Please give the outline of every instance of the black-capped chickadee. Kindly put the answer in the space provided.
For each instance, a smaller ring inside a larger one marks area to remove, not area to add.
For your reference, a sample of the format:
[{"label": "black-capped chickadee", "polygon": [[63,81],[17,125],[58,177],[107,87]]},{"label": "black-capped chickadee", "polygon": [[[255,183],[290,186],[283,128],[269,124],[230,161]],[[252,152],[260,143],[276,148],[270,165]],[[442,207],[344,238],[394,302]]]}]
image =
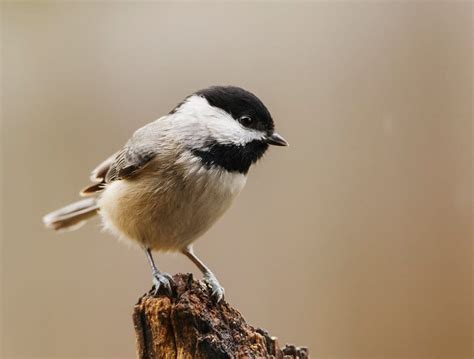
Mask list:
[{"label": "black-capped chickadee", "polygon": [[170,276],[157,269],[150,251],[179,251],[186,255],[202,272],[216,299],[220,300],[225,292],[213,273],[193,252],[192,243],[212,226],[227,209],[245,185],[250,166],[260,158],[270,145],[287,146],[285,139],[275,132],[272,117],[263,103],[253,94],[241,88],[228,86],[214,86],[197,92],[188,97],[167,115],[137,130],[123,148],[103,162],[92,172],[91,179],[94,183],[80,192],[84,196],[95,196],[69,205],[47,215],[43,219],[46,226],[56,230],[76,228],[99,212],[105,228],[119,236],[138,243],[145,251],[151,267],[155,292],[163,285],[170,292]]}]

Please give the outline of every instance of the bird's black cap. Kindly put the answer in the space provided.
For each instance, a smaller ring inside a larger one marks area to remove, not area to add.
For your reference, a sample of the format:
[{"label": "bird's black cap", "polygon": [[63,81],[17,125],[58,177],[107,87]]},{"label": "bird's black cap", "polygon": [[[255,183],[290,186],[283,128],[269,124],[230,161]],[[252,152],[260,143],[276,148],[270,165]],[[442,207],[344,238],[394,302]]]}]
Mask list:
[{"label": "bird's black cap", "polygon": [[249,127],[269,133],[272,133],[274,129],[274,123],[270,113],[266,107],[260,99],[252,93],[239,87],[231,86],[214,86],[198,91],[194,94],[204,97],[210,105],[221,109],[230,114],[234,119],[238,121],[244,116],[248,116],[254,121]]}]

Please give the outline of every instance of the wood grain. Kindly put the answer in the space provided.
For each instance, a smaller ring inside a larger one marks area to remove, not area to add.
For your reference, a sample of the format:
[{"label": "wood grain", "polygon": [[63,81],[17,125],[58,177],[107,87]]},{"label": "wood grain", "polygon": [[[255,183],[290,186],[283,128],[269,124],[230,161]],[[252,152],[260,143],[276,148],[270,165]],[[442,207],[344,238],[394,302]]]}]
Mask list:
[{"label": "wood grain", "polygon": [[218,303],[210,296],[209,288],[201,281],[193,280],[192,274],[178,274],[173,277],[173,295],[169,296],[163,293],[154,296],[151,291],[140,298],[134,308],[133,319],[136,335],[137,358],[141,359],[176,358],[182,359],[189,358],[308,358],[307,348],[290,345],[280,348],[276,338],[271,336],[264,330],[253,327],[246,323],[241,314],[224,300]]}]

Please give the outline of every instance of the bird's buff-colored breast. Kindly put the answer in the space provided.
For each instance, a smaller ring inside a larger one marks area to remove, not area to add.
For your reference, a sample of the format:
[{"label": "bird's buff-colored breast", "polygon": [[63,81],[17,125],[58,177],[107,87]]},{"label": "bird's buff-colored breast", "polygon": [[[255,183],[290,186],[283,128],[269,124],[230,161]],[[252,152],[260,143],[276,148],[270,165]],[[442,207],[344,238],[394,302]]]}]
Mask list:
[{"label": "bird's buff-colored breast", "polygon": [[136,178],[115,181],[107,185],[98,202],[104,226],[121,237],[135,241],[142,246],[161,251],[179,251],[188,245],[209,229],[215,222],[228,208],[234,199],[244,186],[246,181],[246,176],[240,173],[230,172],[216,168],[206,169],[192,153],[183,152],[179,160],[168,166],[161,160],[152,160],[146,168],[142,170]]}]

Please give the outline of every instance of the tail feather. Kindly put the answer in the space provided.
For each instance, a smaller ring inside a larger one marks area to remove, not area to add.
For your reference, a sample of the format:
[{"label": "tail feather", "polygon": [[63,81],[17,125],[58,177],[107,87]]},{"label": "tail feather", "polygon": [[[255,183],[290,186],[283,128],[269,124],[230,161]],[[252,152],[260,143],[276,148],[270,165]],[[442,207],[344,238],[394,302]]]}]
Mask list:
[{"label": "tail feather", "polygon": [[66,229],[73,230],[77,228],[87,220],[95,215],[99,209],[95,198],[89,198],[68,205],[62,208],[48,214],[43,217],[43,222],[46,227],[56,230],[61,230]]}]

